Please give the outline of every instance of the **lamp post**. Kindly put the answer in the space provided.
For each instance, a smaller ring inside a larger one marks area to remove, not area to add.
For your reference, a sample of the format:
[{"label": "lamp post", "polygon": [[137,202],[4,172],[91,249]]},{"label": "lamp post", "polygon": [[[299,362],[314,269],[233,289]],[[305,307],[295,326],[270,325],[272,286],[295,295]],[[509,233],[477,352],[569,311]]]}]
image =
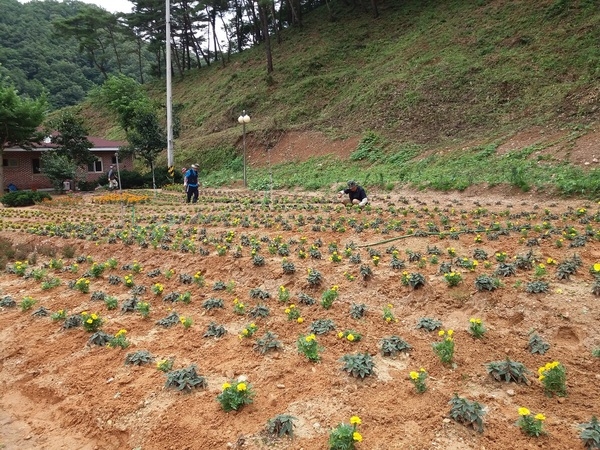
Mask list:
[{"label": "lamp post", "polygon": [[247,187],[247,178],[246,174],[247,172],[246,167],[247,169],[246,152],[246,124],[250,122],[250,117],[247,115],[245,110],[243,110],[241,115],[238,118],[238,122],[243,125],[243,177],[244,187]]}]

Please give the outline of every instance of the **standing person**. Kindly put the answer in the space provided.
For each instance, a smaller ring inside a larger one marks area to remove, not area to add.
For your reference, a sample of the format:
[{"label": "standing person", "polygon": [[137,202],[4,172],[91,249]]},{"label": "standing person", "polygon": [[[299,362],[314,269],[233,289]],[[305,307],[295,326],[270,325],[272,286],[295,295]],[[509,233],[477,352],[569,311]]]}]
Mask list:
[{"label": "standing person", "polygon": [[194,203],[196,203],[198,199],[199,194],[198,187],[198,173],[197,171],[198,167],[196,164],[192,164],[189,170],[185,173],[184,180],[184,186],[186,189],[187,196],[186,199],[186,203],[190,203],[190,199]]},{"label": "standing person", "polygon": [[[347,189],[340,190],[338,194],[338,198],[345,204],[359,205],[361,207],[365,206],[368,202],[367,194],[363,187],[359,186],[356,181],[350,180],[347,184]],[[345,198],[342,198],[343,195],[349,195]]]},{"label": "standing person", "polygon": [[109,190],[113,190],[118,188],[118,183],[115,171],[114,169],[114,165],[110,165],[109,170],[107,175],[109,184]]}]

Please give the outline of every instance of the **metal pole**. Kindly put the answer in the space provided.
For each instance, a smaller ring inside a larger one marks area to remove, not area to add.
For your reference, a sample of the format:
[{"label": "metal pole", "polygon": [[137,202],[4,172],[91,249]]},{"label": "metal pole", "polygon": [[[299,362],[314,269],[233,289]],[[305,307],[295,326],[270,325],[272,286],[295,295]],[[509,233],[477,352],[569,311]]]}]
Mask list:
[{"label": "metal pole", "polygon": [[[244,187],[247,187],[247,180],[246,169],[247,165],[246,158],[246,125],[244,121],[243,124],[243,150],[244,154],[243,163],[243,177]],[[243,111],[243,116],[245,116],[245,111]]]},{"label": "metal pole", "polygon": [[166,84],[167,106],[166,104],[167,112],[167,159],[168,167],[172,167],[174,163],[173,146],[172,106],[171,74],[171,49],[170,40],[171,36],[170,13],[170,0],[166,0],[166,53],[165,51],[166,59]]},{"label": "metal pole", "polygon": [[119,193],[122,193],[122,188],[120,175],[119,162],[118,152],[115,152],[115,156],[117,169],[118,178],[119,188]]}]

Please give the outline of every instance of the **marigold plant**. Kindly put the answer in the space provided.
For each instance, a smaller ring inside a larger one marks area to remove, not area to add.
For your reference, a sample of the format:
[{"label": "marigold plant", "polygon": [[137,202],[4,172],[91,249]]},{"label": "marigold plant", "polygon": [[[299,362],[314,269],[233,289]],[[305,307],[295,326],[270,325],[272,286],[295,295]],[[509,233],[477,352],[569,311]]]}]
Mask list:
[{"label": "marigold plant", "polygon": [[246,381],[230,381],[232,382],[227,382],[222,385],[222,392],[217,397],[217,399],[224,411],[228,412],[233,410],[237,410],[245,405],[253,403],[254,392],[251,384]]},{"label": "marigold plant", "polygon": [[357,427],[362,423],[361,419],[357,416],[352,416],[350,419],[350,424],[341,423],[331,431],[329,438],[329,450],[355,450],[355,444],[362,442],[363,438],[360,432],[357,431]]},{"label": "marigold plant", "polygon": [[560,397],[567,396],[566,387],[566,369],[561,363],[557,361],[546,363],[546,364],[538,369],[539,379],[544,387],[546,395],[551,396],[554,394]]},{"label": "marigold plant", "polygon": [[546,419],[544,415],[540,413],[533,415],[528,408],[520,407],[518,411],[520,417],[517,424],[526,435],[538,437],[546,432],[543,429],[543,424]]}]

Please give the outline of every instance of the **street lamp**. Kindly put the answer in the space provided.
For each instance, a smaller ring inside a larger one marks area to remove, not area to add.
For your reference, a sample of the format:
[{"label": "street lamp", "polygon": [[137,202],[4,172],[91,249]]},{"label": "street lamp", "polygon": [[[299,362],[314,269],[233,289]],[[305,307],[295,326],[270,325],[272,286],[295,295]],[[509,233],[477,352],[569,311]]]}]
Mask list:
[{"label": "street lamp", "polygon": [[250,117],[247,115],[245,110],[243,110],[241,115],[238,118],[238,122],[243,125],[243,177],[244,187],[247,187],[247,182],[246,169],[247,165],[246,156],[246,124],[250,122]]}]

